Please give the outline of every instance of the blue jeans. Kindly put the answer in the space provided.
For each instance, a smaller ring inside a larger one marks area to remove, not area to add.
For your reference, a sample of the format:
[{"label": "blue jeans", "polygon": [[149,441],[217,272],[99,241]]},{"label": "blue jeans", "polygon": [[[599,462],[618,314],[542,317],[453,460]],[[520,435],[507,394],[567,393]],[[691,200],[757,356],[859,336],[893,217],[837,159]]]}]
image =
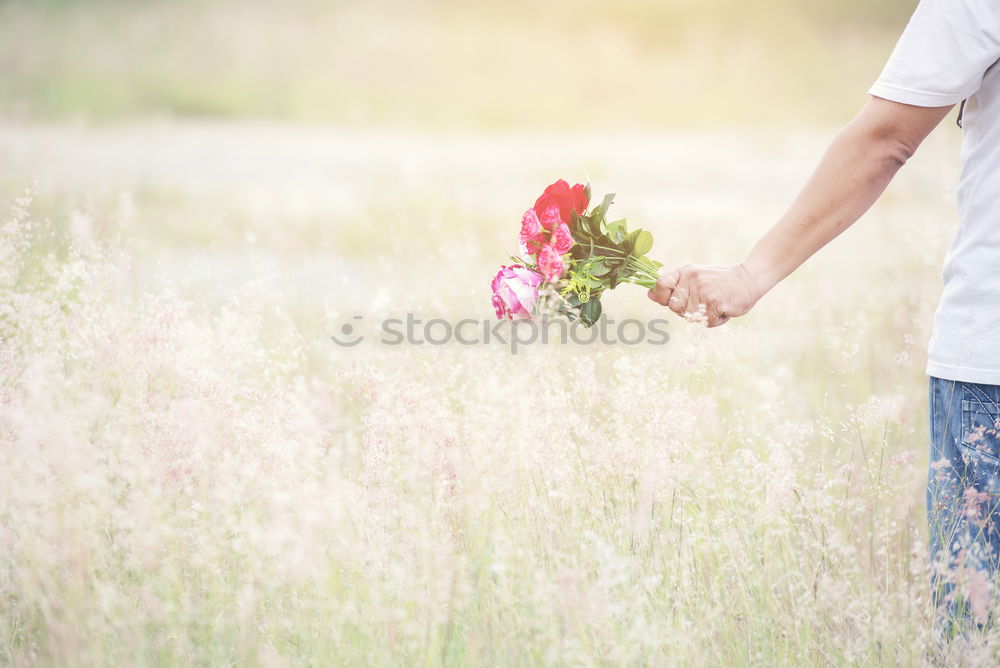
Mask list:
[{"label": "blue jeans", "polygon": [[972,624],[979,627],[987,623],[994,603],[992,581],[997,572],[1000,553],[1000,460],[1000,386],[950,381],[931,377],[929,394],[930,416],[930,465],[927,489],[927,502],[932,568],[932,586],[939,623],[952,632],[965,630]]}]

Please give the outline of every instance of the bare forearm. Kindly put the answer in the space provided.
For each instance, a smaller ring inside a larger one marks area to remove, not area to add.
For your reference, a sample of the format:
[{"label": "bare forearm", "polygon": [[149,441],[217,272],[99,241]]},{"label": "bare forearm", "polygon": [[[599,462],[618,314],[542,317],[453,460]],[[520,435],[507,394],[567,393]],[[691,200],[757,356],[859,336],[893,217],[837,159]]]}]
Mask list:
[{"label": "bare forearm", "polygon": [[887,156],[883,151],[866,146],[866,135],[849,125],[829,147],[812,176],[784,216],[758,241],[744,263],[761,294],[765,293],[820,249],[859,219],[877,200],[904,162]]},{"label": "bare forearm", "polygon": [[759,240],[743,263],[730,266],[685,265],[664,273],[649,294],[650,298],[683,316],[700,315],[711,328],[748,312],[764,294],[830,241],[858,220],[879,197],[899,169],[946,114],[951,107],[923,108],[872,98],[863,110],[834,140],[811,177],[786,214]]},{"label": "bare forearm", "polygon": [[833,141],[814,172],[788,211],[757,243],[743,264],[757,290],[759,298],[821,248],[857,221],[880,196],[900,168],[914,152],[921,141],[947,111],[944,107],[938,116],[930,109],[930,121],[911,123],[912,127],[900,127],[897,119],[887,119],[883,108],[885,101],[879,101],[867,107]]}]

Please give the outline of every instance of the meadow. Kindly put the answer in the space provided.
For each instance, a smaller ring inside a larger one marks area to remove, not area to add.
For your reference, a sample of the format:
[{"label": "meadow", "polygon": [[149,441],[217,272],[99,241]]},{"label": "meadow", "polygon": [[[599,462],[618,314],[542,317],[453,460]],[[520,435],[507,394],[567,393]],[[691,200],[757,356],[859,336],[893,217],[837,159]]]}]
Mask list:
[{"label": "meadow", "polygon": [[[938,129],[866,218],[774,291],[748,316],[711,331],[666,315],[637,288],[625,285],[604,301],[615,319],[670,317],[668,345],[534,344],[512,353],[505,345],[379,345],[374,332],[385,317],[492,319],[488,279],[515,249],[520,216],[546,184],[559,177],[618,194],[613,210],[656,236],[652,256],[668,264],[737,262],[792,198],[839,123],[848,120],[905,17],[887,3],[870,3],[861,29],[842,15],[796,15],[743,21],[734,3],[715,2],[715,15],[688,3],[624,3],[618,12],[594,2],[539,10],[525,37],[516,30],[528,7],[514,2],[502,17],[452,4],[327,5],[302,1],[296,14],[263,4],[0,2],[0,61],[11,74],[0,83],[0,599],[0,663],[12,665],[418,665],[883,666],[992,664],[996,638],[939,653],[931,633],[923,490],[927,465],[925,347],[940,286],[940,263],[954,227],[958,129]],[[746,30],[742,62],[760,65],[782,105],[751,94],[740,67],[696,60]],[[602,47],[598,72],[565,76],[564,51],[582,34]],[[824,31],[868,37],[835,54],[804,46]],[[795,28],[800,59],[789,63],[766,42]],[[367,337],[357,348],[339,347],[329,338],[353,321]],[[379,49],[403,42],[415,48],[403,72]],[[803,90],[802,67],[824,74],[822,96]],[[561,75],[555,90],[529,71],[540,61]],[[512,36],[544,45],[495,57]],[[636,85],[654,77],[690,88],[678,103],[673,88]],[[650,46],[656,24],[676,37],[669,49]],[[579,30],[551,29],[560,8]],[[722,77],[710,86],[696,76],[713,67]],[[114,38],[84,48],[103,29]],[[458,43],[473,60],[454,60]]]}]

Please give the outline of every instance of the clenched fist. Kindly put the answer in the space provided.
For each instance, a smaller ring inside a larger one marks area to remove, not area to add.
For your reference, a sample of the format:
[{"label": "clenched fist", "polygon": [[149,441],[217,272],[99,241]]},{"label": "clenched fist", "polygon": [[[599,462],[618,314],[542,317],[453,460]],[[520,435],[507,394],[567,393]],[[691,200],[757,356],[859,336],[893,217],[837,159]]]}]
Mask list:
[{"label": "clenched fist", "polygon": [[730,319],[747,313],[759,299],[761,295],[748,271],[742,264],[727,267],[717,266],[687,265],[668,272],[661,276],[649,294],[650,299],[667,307],[677,314],[690,319],[700,319],[703,312],[709,328],[722,325]]}]

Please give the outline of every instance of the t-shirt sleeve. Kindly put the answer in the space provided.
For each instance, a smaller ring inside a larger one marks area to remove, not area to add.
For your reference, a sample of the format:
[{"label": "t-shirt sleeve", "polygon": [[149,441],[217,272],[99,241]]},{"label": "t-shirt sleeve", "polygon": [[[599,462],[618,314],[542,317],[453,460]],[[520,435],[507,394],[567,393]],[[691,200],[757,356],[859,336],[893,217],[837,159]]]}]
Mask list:
[{"label": "t-shirt sleeve", "polygon": [[869,91],[871,95],[905,104],[928,107],[947,106],[968,98],[979,90],[985,73],[1000,57],[1000,0],[921,0],[879,78]]}]

